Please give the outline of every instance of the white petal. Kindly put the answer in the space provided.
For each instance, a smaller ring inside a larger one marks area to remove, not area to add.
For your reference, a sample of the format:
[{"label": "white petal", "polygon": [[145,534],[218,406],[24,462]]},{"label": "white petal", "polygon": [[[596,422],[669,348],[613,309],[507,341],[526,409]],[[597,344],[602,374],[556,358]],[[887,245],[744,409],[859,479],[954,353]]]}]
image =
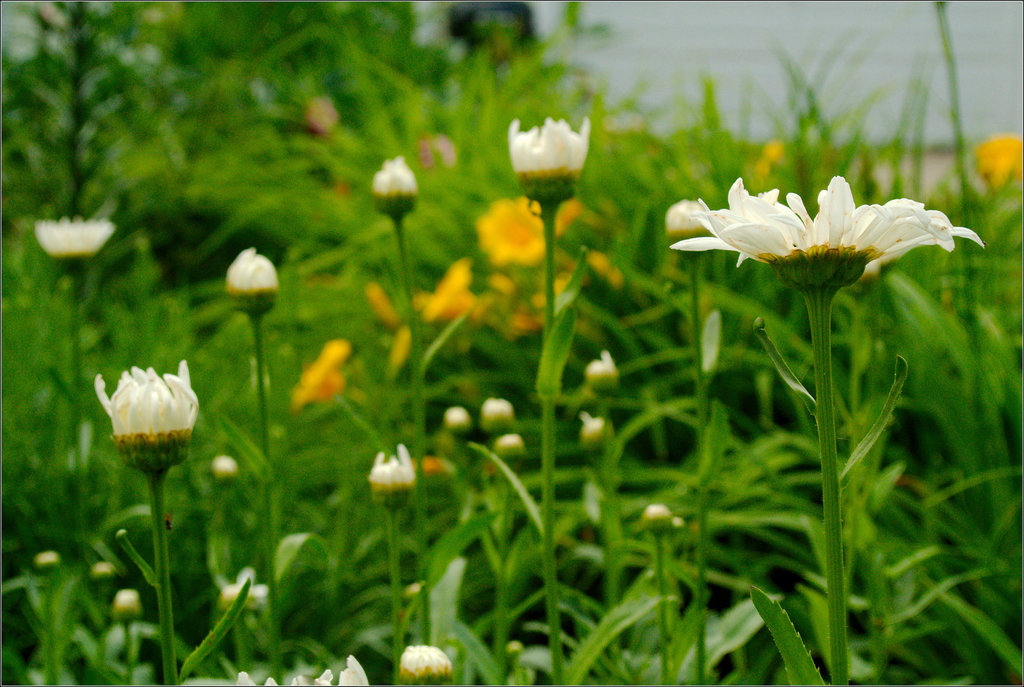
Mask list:
[{"label": "white petal", "polygon": [[734,251],[740,250],[716,237],[694,237],[696,238],[685,239],[671,245],[670,248],[685,251],[727,250]]}]

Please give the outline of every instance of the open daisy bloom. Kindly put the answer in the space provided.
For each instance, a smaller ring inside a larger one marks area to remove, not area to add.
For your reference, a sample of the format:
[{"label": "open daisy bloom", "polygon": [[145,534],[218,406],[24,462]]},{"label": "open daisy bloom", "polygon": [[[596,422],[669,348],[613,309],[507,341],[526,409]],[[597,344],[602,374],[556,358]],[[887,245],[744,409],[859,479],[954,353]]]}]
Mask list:
[{"label": "open daisy bloom", "polygon": [[751,258],[772,265],[785,283],[803,289],[827,285],[837,289],[852,283],[862,275],[866,264],[876,260],[891,260],[918,246],[938,245],[951,252],[954,247],[954,237],[963,237],[985,246],[976,233],[964,227],[954,227],[946,215],[937,210],[926,210],[923,204],[909,199],[896,199],[881,205],[855,205],[850,186],[843,177],[836,176],[818,196],[819,212],[812,221],[799,195],[787,194],[788,206],[778,202],[778,189],[754,197],[745,190],[742,179],[736,180],[729,192],[729,209],[712,211],[701,201],[704,210],[693,215],[713,236],[686,239],[672,245],[673,249],[697,251],[720,249],[739,252],[739,262]]}]

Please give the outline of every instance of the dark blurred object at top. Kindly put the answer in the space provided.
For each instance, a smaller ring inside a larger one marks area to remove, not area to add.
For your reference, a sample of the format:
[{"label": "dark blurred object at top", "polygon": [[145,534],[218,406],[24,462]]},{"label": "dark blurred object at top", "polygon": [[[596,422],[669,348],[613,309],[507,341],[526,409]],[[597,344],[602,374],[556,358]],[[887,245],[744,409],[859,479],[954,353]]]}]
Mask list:
[{"label": "dark blurred object at top", "polygon": [[488,3],[458,2],[451,6],[448,17],[448,27],[451,38],[463,40],[471,51],[482,47],[486,48],[495,64],[507,62],[516,49],[532,43],[535,37],[533,24],[532,11],[526,2],[492,2]]}]

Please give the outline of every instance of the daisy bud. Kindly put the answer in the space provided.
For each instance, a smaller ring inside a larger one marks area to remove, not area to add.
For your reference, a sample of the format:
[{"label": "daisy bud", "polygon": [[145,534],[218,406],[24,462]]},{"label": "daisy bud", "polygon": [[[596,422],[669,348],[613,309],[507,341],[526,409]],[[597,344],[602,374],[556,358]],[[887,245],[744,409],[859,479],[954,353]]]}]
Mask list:
[{"label": "daisy bud", "polygon": [[34,557],[33,562],[36,569],[43,571],[52,569],[60,565],[61,559],[59,552],[48,550],[37,553]]},{"label": "daisy bud", "polygon": [[673,526],[673,516],[668,507],[663,504],[649,504],[644,511],[641,519],[643,525],[651,531],[657,533],[665,532]]},{"label": "daisy bud", "polygon": [[140,596],[137,590],[133,589],[121,589],[116,593],[112,603],[111,610],[112,618],[117,622],[128,622],[139,618],[142,614],[142,608]]},{"label": "daisy bud", "polygon": [[582,445],[588,449],[592,449],[600,447],[605,436],[606,424],[604,418],[594,418],[584,411],[579,416],[583,424],[580,431],[580,440]]},{"label": "daisy bud", "polygon": [[704,208],[699,202],[688,200],[682,200],[671,206],[666,215],[666,231],[668,238],[674,242],[705,233],[704,225],[699,220],[695,213],[703,212]]},{"label": "daisy bud", "polygon": [[441,649],[431,646],[408,646],[403,652],[400,664],[400,680],[402,684],[411,685],[442,685],[451,684],[453,667],[450,659]]},{"label": "daisy bud", "polygon": [[616,366],[608,351],[606,350],[601,352],[601,358],[593,361],[586,366],[584,376],[587,383],[593,390],[599,392],[612,390],[618,386],[619,374]]},{"label": "daisy bud", "polygon": [[401,156],[391,160],[385,161],[381,170],[374,175],[373,182],[373,191],[378,211],[390,216],[397,222],[413,208],[418,191],[415,176]]},{"label": "daisy bud", "polygon": [[397,506],[403,504],[409,491],[415,486],[416,474],[409,453],[405,446],[400,444],[397,451],[397,456],[386,457],[384,452],[378,453],[369,477],[372,493],[375,498],[390,506]]},{"label": "daisy bud", "polygon": [[535,127],[527,132],[521,132],[518,118],[511,123],[508,134],[510,155],[513,168],[528,198],[540,201],[542,205],[550,204],[554,206],[574,195],[576,182],[579,177],[588,151],[590,127],[589,118],[584,118],[579,134],[575,133],[564,120],[555,121],[548,117],[542,128]]},{"label": "daisy bud", "polygon": [[63,218],[58,221],[38,221],[35,226],[36,236],[42,248],[52,257],[59,259],[87,258],[93,255],[105,244],[116,228],[107,220],[98,220],[84,221],[79,216],[73,219]]},{"label": "daisy bud", "polygon": [[279,288],[276,269],[269,259],[257,253],[255,248],[248,248],[240,253],[228,269],[226,281],[228,293],[238,298],[243,308],[253,315],[262,315],[272,306]]},{"label": "daisy bud", "polygon": [[480,424],[482,429],[489,434],[493,434],[505,429],[510,429],[514,421],[514,410],[512,404],[505,399],[489,398],[484,403],[481,410]]},{"label": "daisy bud", "polygon": [[504,460],[519,458],[525,456],[525,444],[521,435],[512,433],[500,436],[494,442],[494,453]]},{"label": "daisy bud", "polygon": [[94,580],[101,580],[113,578],[116,574],[116,569],[114,565],[106,561],[99,561],[91,566],[90,571],[90,578]]},{"label": "daisy bud", "polygon": [[455,406],[447,409],[444,414],[443,424],[446,429],[456,435],[464,435],[472,429],[472,419],[467,409],[461,406]]},{"label": "daisy bud", "polygon": [[100,374],[95,378],[95,388],[100,401],[112,421],[114,440],[126,465],[147,472],[160,472],[185,460],[198,412],[198,400],[191,386],[187,363],[181,360],[177,375],[165,374],[161,380],[152,367],[145,371],[137,367],[122,373],[117,389],[109,398],[106,393],[104,380]]},{"label": "daisy bud", "polygon": [[214,458],[211,465],[211,469],[214,477],[217,481],[227,481],[232,480],[238,475],[239,467],[237,463],[232,457],[225,455],[219,455]]}]

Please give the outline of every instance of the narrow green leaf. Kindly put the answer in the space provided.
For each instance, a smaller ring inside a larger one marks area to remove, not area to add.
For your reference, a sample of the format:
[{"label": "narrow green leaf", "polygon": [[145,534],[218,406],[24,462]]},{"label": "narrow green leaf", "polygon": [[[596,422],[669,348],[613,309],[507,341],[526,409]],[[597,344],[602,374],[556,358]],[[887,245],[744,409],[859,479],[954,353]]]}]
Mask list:
[{"label": "narrow green leaf", "polygon": [[227,611],[214,626],[201,643],[185,660],[179,673],[179,680],[183,681],[216,647],[225,637],[240,615],[247,600],[252,580],[247,578],[237,596]]},{"label": "narrow green leaf", "polygon": [[537,390],[541,397],[553,397],[558,395],[561,390],[562,373],[568,357],[574,332],[576,316],[575,310],[570,308],[564,311],[557,317],[543,349],[537,377]]},{"label": "narrow green leaf", "polygon": [[853,467],[859,463],[868,453],[884,430],[891,416],[900,395],[908,374],[908,366],[904,358],[897,355],[894,381],[881,412],[875,422],[854,450],[842,471],[840,479],[844,480]]},{"label": "narrow green leaf", "polygon": [[484,446],[469,441],[468,447],[484,457],[490,460],[501,470],[521,499],[529,517],[537,529],[538,533],[543,533],[543,527],[538,506],[525,487],[512,470],[497,456]]},{"label": "narrow green leaf", "polygon": [[218,417],[218,423],[222,432],[227,435],[228,443],[233,449],[257,474],[262,479],[266,479],[269,474],[269,464],[261,449],[236,425],[224,415]]},{"label": "narrow green leaf", "polygon": [[487,531],[496,516],[496,513],[484,513],[460,523],[456,528],[447,531],[444,535],[431,546],[431,556],[427,578],[429,587],[434,587],[453,559],[459,555],[465,548],[482,534]]},{"label": "narrow green leaf", "polygon": [[975,607],[962,600],[959,596],[950,592],[941,592],[937,598],[955,612],[982,637],[1001,659],[1018,675],[1024,673],[1021,650],[994,621]]},{"label": "narrow green leaf", "polygon": [[710,313],[705,321],[702,333],[702,368],[705,373],[710,372],[715,368],[720,349],[721,337],[721,312],[716,309]]},{"label": "narrow green leaf", "polygon": [[129,557],[139,568],[148,584],[157,588],[157,582],[155,573],[148,563],[144,560],[131,543],[128,537],[128,533],[125,529],[121,529],[116,533],[115,537],[119,544]]},{"label": "narrow green leaf", "polygon": [[335,395],[334,399],[356,425],[369,437],[374,441],[378,451],[391,452],[392,450],[372,425],[353,407],[349,401],[340,395]]},{"label": "narrow green leaf", "polygon": [[627,600],[617,606],[607,613],[579,645],[568,665],[565,679],[567,684],[581,684],[592,666],[597,661],[605,647],[620,634],[656,608],[660,604],[676,597],[662,597],[658,596]]},{"label": "narrow green leaf", "polygon": [[588,250],[585,246],[581,248],[575,269],[568,283],[562,291],[556,296],[554,312],[557,318],[566,308],[571,306],[580,292],[584,278],[586,276],[588,264],[586,258]]},{"label": "narrow green leaf", "polygon": [[475,665],[485,683],[489,685],[499,685],[503,682],[500,675],[500,670],[497,662],[490,651],[469,627],[460,621],[456,620],[453,627],[454,636],[462,645],[466,653],[466,657]]},{"label": "narrow green leaf", "polygon": [[796,377],[766,333],[763,317],[757,317],[754,323],[754,332],[762,346],[765,350],[783,381],[794,391],[803,397],[809,411],[813,413],[817,402]]},{"label": "narrow green leaf", "polygon": [[729,438],[729,427],[726,415],[725,406],[716,400],[712,405],[709,421],[705,430],[705,435],[700,447],[700,456],[698,472],[698,481],[702,484],[707,484],[712,475],[715,467],[721,465],[724,458],[726,444]]},{"label": "narrow green leaf", "polygon": [[762,590],[751,586],[751,599],[771,633],[776,646],[782,656],[791,685],[824,685],[821,676],[800,636],[786,612],[778,602],[769,598]]},{"label": "narrow green leaf", "polygon": [[291,534],[283,538],[278,545],[275,555],[275,574],[277,581],[281,581],[294,563],[300,550],[308,543],[312,545],[325,555],[326,547],[321,537],[314,533],[304,532]]},{"label": "narrow green leaf", "polygon": [[465,321],[470,313],[467,312],[462,315],[448,324],[426,350],[419,366],[419,373],[421,377],[425,376],[431,362],[437,353]]}]

